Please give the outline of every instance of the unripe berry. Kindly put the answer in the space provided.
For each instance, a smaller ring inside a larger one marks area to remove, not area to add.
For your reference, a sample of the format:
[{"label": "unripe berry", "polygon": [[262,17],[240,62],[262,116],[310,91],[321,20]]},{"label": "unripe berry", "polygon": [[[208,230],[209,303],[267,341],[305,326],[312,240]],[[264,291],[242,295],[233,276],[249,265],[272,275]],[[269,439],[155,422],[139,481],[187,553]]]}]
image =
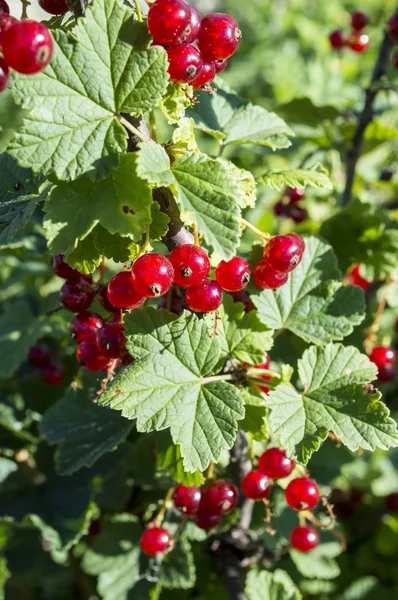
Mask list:
[{"label": "unripe berry", "polygon": [[202,497],[202,491],[200,487],[194,486],[186,486],[180,483],[175,490],[173,498],[175,508],[180,512],[186,515],[192,515],[197,513],[199,509]]},{"label": "unripe berry", "polygon": [[275,236],[264,246],[264,259],[267,259],[271,268],[275,271],[282,273],[288,273],[295,269],[301,261],[303,252],[301,243],[298,239],[301,236],[286,235]]},{"label": "unripe berry", "polygon": [[186,292],[186,303],[191,310],[202,313],[211,312],[217,310],[221,304],[223,299],[223,293],[221,288],[217,282],[209,279],[207,279],[197,286],[188,288]]},{"label": "unripe berry", "polygon": [[168,65],[168,71],[171,81],[178,83],[189,83],[197,78],[203,65],[203,61],[200,54],[197,49],[189,44],[179,44],[181,45],[169,47],[167,50]]},{"label": "unripe berry", "polygon": [[215,69],[214,63],[208,62],[203,62],[201,69],[195,79],[191,83],[192,87],[196,90],[203,89],[211,89],[210,84],[213,80],[216,74]]},{"label": "unripe berry", "polygon": [[366,13],[360,12],[356,12],[351,15],[351,25],[354,30],[359,31],[365,28],[370,22],[370,18]]},{"label": "unripe berry", "polygon": [[286,455],[285,450],[277,448],[268,448],[262,455],[259,460],[258,467],[259,471],[272,479],[281,479],[287,477],[292,473],[295,464],[293,460],[289,459]]},{"label": "unripe berry", "polygon": [[203,497],[199,512],[208,511],[215,515],[223,515],[229,513],[236,507],[238,499],[238,492],[235,486],[230,481],[220,480],[212,483],[203,496]]},{"label": "unripe berry", "polygon": [[223,260],[219,264],[216,270],[216,279],[219,285],[225,290],[231,292],[236,292],[242,290],[250,282],[250,265],[242,258],[237,256],[228,261]]},{"label": "unripe berry", "polygon": [[141,549],[145,554],[149,556],[153,556],[157,554],[163,553],[169,548],[171,541],[169,532],[165,529],[161,527],[149,527],[144,533],[141,538],[140,545]]},{"label": "unripe berry", "polygon": [[39,368],[44,366],[49,363],[50,357],[50,351],[47,345],[43,343],[38,342],[30,348],[28,357],[28,361],[31,366]]},{"label": "unripe berry", "polygon": [[320,497],[318,486],[313,480],[307,477],[300,477],[292,480],[288,485],[285,491],[285,497],[287,502],[290,507],[296,510],[311,510],[318,504]]},{"label": "unripe berry", "polygon": [[258,471],[250,471],[244,478],[242,482],[242,490],[245,496],[251,499],[256,500],[261,500],[266,498],[270,495],[272,487],[272,483],[268,477]]},{"label": "unripe berry", "polygon": [[363,32],[359,31],[353,31],[350,35],[348,39],[348,45],[353,51],[357,53],[361,53],[367,50],[370,41],[368,35]]},{"label": "unripe berry", "polygon": [[274,270],[266,259],[260,260],[255,267],[253,274],[256,284],[262,289],[276,289],[280,287],[285,284],[288,280],[288,273],[282,273]]},{"label": "unripe berry", "polygon": [[198,285],[204,281],[208,275],[210,270],[210,262],[206,253],[203,249],[192,244],[184,244],[174,249],[169,256],[169,260],[173,267],[174,271],[174,282],[178,285],[186,288]]},{"label": "unripe berry", "polygon": [[65,13],[69,10],[67,0],[38,0],[40,7],[46,12],[53,15],[60,15]]},{"label": "unripe berry", "polygon": [[392,16],[388,24],[388,30],[390,37],[394,40],[392,41],[398,42],[398,13],[396,13],[396,14]]},{"label": "unripe berry", "polygon": [[9,69],[7,64],[1,57],[0,59],[0,92],[4,91],[7,87],[9,82],[10,75],[9,74]]},{"label": "unripe berry", "polygon": [[156,0],[150,7],[148,14],[148,28],[151,34],[158,44],[169,46],[179,44],[185,41],[191,34],[191,20],[192,16],[190,6],[181,0]]},{"label": "unripe berry", "polygon": [[298,551],[303,552],[308,552],[312,550],[319,545],[320,537],[318,531],[314,528],[310,526],[298,526],[291,532],[290,541],[292,547]]},{"label": "unripe berry", "polygon": [[98,344],[100,348],[101,354],[109,358],[121,358],[125,355],[126,349],[126,340],[124,334],[124,328],[122,324],[116,323],[106,323],[99,332],[98,339]]},{"label": "unripe berry", "polygon": [[136,260],[132,267],[131,273],[133,284],[137,291],[144,296],[153,298],[164,295],[170,288],[173,282],[174,270],[172,265],[169,260],[160,254],[153,253],[149,253],[143,255]]},{"label": "unripe berry", "polygon": [[107,295],[109,300],[114,307],[120,309],[135,309],[142,305],[147,298],[137,291],[133,283],[130,271],[123,271],[113,276],[109,282],[107,288]]},{"label": "unripe berry", "polygon": [[98,314],[94,312],[85,312],[75,316],[71,321],[70,330],[72,338],[79,344],[84,340],[93,337],[95,337],[104,324],[102,317]]},{"label": "unripe berry", "polygon": [[76,357],[79,364],[88,370],[93,372],[100,371],[107,371],[111,366],[113,361],[107,357],[102,355],[100,352],[95,338],[91,338],[83,341],[78,347],[76,353]]},{"label": "unripe berry", "polygon": [[30,20],[21,20],[14,23],[2,33],[2,50],[4,59],[9,67],[22,74],[34,74],[43,70],[49,63],[52,57],[53,49],[53,40],[49,31],[43,24]]},{"label": "unripe berry", "polygon": [[85,312],[90,306],[94,298],[95,294],[94,290],[88,282],[84,278],[77,281],[66,281],[60,291],[60,301],[67,310],[77,313]]},{"label": "unripe berry", "polygon": [[216,13],[207,16],[202,19],[201,27],[198,38],[198,46],[203,59],[207,61],[213,61],[226,59],[233,55],[238,48],[241,38],[241,32],[237,23],[231,16],[220,13]]},{"label": "unripe berry", "polygon": [[336,50],[341,49],[347,45],[347,41],[342,31],[340,30],[335,30],[329,34],[329,39],[331,47]]}]

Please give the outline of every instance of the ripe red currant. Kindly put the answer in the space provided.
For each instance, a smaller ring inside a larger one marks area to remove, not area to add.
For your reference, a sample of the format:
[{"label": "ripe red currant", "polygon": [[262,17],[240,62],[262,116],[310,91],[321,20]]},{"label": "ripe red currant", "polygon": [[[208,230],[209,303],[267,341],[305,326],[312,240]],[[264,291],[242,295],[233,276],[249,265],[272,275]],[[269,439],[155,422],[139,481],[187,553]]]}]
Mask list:
[{"label": "ripe red currant", "polygon": [[242,258],[237,256],[228,261],[223,260],[219,264],[216,270],[216,279],[219,285],[226,291],[235,292],[242,290],[250,282],[250,268],[248,263]]},{"label": "ripe red currant", "polygon": [[40,7],[46,12],[53,15],[60,15],[65,13],[68,11],[68,7],[67,0],[38,0]]},{"label": "ripe red currant", "polygon": [[301,244],[298,239],[300,236],[288,234],[289,235],[284,235],[276,236],[267,243],[264,248],[264,258],[267,259],[272,269],[281,273],[288,273],[295,269],[301,261],[303,252]]},{"label": "ripe red currant", "polygon": [[210,262],[206,253],[203,249],[192,244],[184,244],[174,249],[169,256],[169,260],[174,269],[174,282],[178,285],[186,288],[198,285],[204,281],[208,275],[210,270]]},{"label": "ripe red currant", "polygon": [[330,45],[331,45],[333,49],[340,49],[346,46],[347,45],[347,41],[342,31],[340,30],[335,30],[330,33],[329,36]]},{"label": "ripe red currant", "polygon": [[300,477],[292,480],[288,485],[285,491],[285,497],[287,502],[290,507],[296,510],[311,510],[318,504],[320,497],[320,493],[317,484],[311,479],[307,477]]},{"label": "ripe red currant", "polygon": [[169,64],[168,71],[171,81],[178,83],[191,83],[199,74],[203,64],[203,61],[198,50],[189,44],[179,44],[181,45],[169,47],[167,50],[167,56]]},{"label": "ripe red currant", "polygon": [[202,313],[214,311],[218,309],[222,302],[223,298],[223,293],[221,288],[217,282],[209,279],[207,279],[197,286],[188,288],[186,292],[186,303],[191,310]]},{"label": "ripe red currant", "polygon": [[398,70],[398,51],[394,53],[392,57],[392,64],[395,69]]},{"label": "ripe red currant", "polygon": [[385,497],[385,503],[386,507],[388,510],[393,512],[398,511],[398,492],[394,492],[396,493],[392,493]]},{"label": "ripe red currant", "polygon": [[202,497],[202,491],[200,487],[194,486],[186,486],[180,483],[175,490],[173,498],[174,504],[176,509],[180,512],[187,515],[192,515],[197,513],[199,509]]},{"label": "ripe red currant", "polygon": [[205,89],[211,90],[210,84],[213,80],[216,74],[215,70],[214,63],[208,62],[203,62],[201,69],[199,73],[196,77],[191,83],[194,90]]},{"label": "ripe red currant", "polygon": [[222,72],[227,68],[228,64],[228,59],[223,59],[225,60],[218,60],[213,62],[213,64],[215,68],[215,72],[216,74],[220,74]]},{"label": "ripe red currant", "polygon": [[253,274],[256,284],[262,289],[276,289],[280,287],[285,284],[288,280],[288,273],[283,273],[276,271],[272,268],[267,260],[263,259],[264,260],[259,261],[255,267]]},{"label": "ripe red currant", "polygon": [[310,526],[299,526],[292,530],[290,538],[290,542],[292,547],[298,551],[303,552],[308,552],[312,550],[319,545],[320,537],[318,531],[314,528]]},{"label": "ripe red currant", "polygon": [[107,295],[109,300],[114,307],[120,309],[135,309],[142,305],[147,298],[137,291],[133,283],[130,271],[123,271],[113,276],[109,282],[107,288]]},{"label": "ripe red currant", "polygon": [[30,20],[14,21],[14,23],[2,33],[2,48],[3,56],[9,67],[22,74],[34,74],[43,70],[49,63],[52,57],[53,49],[53,40],[49,31],[43,24]]},{"label": "ripe red currant", "polygon": [[44,366],[49,363],[50,357],[50,352],[48,347],[43,343],[38,342],[30,348],[28,357],[28,361],[31,366],[40,368]]},{"label": "ripe red currant", "polygon": [[9,82],[10,75],[9,74],[9,69],[7,64],[1,57],[0,59],[0,92],[4,91],[7,87]]},{"label": "ripe red currant", "polygon": [[84,340],[93,337],[95,337],[104,324],[102,317],[98,314],[94,312],[84,312],[75,316],[71,321],[70,330],[72,338],[79,344]]},{"label": "ripe red currant", "polygon": [[88,534],[91,539],[93,539],[98,536],[101,532],[102,530],[101,523],[99,519],[94,519],[90,524]]},{"label": "ripe red currant", "polygon": [[17,22],[17,19],[16,19],[10,15],[4,12],[2,14],[0,11],[0,44],[1,46],[3,33],[8,29],[15,23]]},{"label": "ripe red currant", "polygon": [[190,28],[190,32],[187,37],[184,41],[187,43],[191,44],[196,41],[200,30],[201,24],[201,19],[198,11],[194,6],[190,6],[191,15],[189,27]]},{"label": "ripe red currant", "polygon": [[238,492],[235,486],[231,482],[224,480],[219,480],[211,484],[209,488],[205,491],[199,513],[200,512],[204,511],[208,511],[215,515],[222,515],[230,513],[237,505],[238,497]]},{"label": "ripe red currant", "polygon": [[168,259],[161,255],[154,253],[149,253],[143,255],[136,260],[132,267],[131,273],[133,284],[137,291],[144,296],[153,298],[164,295],[170,288],[173,282],[174,270],[172,265]]},{"label": "ripe red currant", "polygon": [[361,276],[359,271],[360,267],[358,264],[354,264],[348,273],[347,278],[350,284],[355,285],[365,290],[369,287],[370,283],[370,282]]},{"label": "ripe red currant", "polygon": [[94,290],[88,282],[84,278],[77,281],[66,281],[60,291],[60,301],[67,310],[77,313],[85,312],[90,306],[94,298],[95,294]]},{"label": "ripe red currant", "polygon": [[266,498],[271,494],[272,484],[268,477],[258,471],[250,471],[244,478],[242,482],[242,490],[245,496],[251,499],[256,500],[260,500]]},{"label": "ripe red currant", "polygon": [[394,41],[398,42],[398,13],[396,13],[396,14],[392,16],[388,24],[388,31],[390,35],[390,36],[393,40]]},{"label": "ripe red currant", "polygon": [[57,386],[61,384],[64,378],[65,373],[64,368],[62,364],[58,362],[50,362],[41,368],[41,376],[43,381],[48,385]]},{"label": "ripe red currant", "polygon": [[148,14],[148,28],[154,39],[159,44],[166,46],[180,44],[185,41],[191,33],[191,7],[182,0],[156,0],[150,7]]},{"label": "ripe red currant", "polygon": [[367,50],[370,41],[368,35],[363,32],[359,31],[353,31],[350,35],[348,39],[348,45],[353,51],[357,53],[361,53]]},{"label": "ripe red currant", "polygon": [[238,47],[241,39],[241,32],[237,23],[231,16],[220,13],[216,13],[207,16],[202,19],[201,27],[198,38],[198,46],[204,60],[211,61],[227,59],[234,54]]},{"label": "ripe red currant", "polygon": [[114,306],[113,306],[108,297],[107,286],[101,288],[98,294],[98,298],[100,303],[104,309],[108,312],[112,313],[116,313],[120,314],[120,309]]},{"label": "ripe red currant", "polygon": [[92,277],[90,274],[86,275],[80,273],[64,261],[63,254],[59,254],[52,257],[51,262],[51,266],[53,271],[55,275],[61,278],[71,281],[77,281],[81,279],[85,279],[91,283],[92,281]]},{"label": "ripe red currant", "polygon": [[145,554],[149,556],[153,556],[157,554],[163,553],[169,548],[171,541],[170,535],[168,531],[161,527],[149,527],[144,533],[141,538],[140,545],[141,549]]},{"label": "ripe red currant", "polygon": [[93,372],[100,371],[108,371],[112,364],[112,360],[101,354],[95,338],[90,338],[83,341],[78,347],[76,353],[76,358],[80,365]]},{"label": "ripe red currant", "polygon": [[295,233],[290,233],[289,236],[295,240],[301,249],[302,253],[304,252],[305,248],[305,242],[304,240],[299,234]]},{"label": "ripe red currant", "polygon": [[353,29],[359,31],[365,28],[370,22],[370,18],[366,13],[360,12],[356,12],[351,15],[351,25]]},{"label": "ripe red currant", "polygon": [[302,200],[305,196],[306,191],[305,188],[287,188],[286,192],[290,199],[291,203],[296,203]]},{"label": "ripe red currant", "polygon": [[290,459],[286,456],[286,452],[282,449],[276,448],[268,448],[262,455],[259,460],[258,467],[259,471],[272,479],[281,479],[289,476],[292,472],[295,465],[294,461]]},{"label": "ripe red currant", "polygon": [[382,346],[376,346],[371,353],[369,357],[372,362],[379,368],[377,369],[382,369],[388,367],[394,366],[395,361],[396,357],[395,352],[392,347]]},{"label": "ripe red currant", "polygon": [[278,200],[273,207],[273,211],[275,216],[280,217],[285,217],[289,216],[290,206],[291,205],[287,204],[281,200]]},{"label": "ripe red currant", "polygon": [[201,510],[194,516],[194,521],[197,527],[206,531],[213,529],[220,525],[222,519],[221,515],[212,513],[212,512],[205,510]]},{"label": "ripe red currant", "polygon": [[124,335],[124,326],[120,323],[107,323],[101,329],[98,336],[98,342],[101,353],[109,358],[122,358],[126,352],[126,339]]},{"label": "ripe red currant", "polygon": [[293,204],[290,208],[288,216],[297,224],[299,224],[307,220],[308,218],[308,214],[307,210],[303,207],[298,206]]},{"label": "ripe red currant", "polygon": [[0,0],[0,13],[10,14],[10,11],[8,3],[4,0]]}]

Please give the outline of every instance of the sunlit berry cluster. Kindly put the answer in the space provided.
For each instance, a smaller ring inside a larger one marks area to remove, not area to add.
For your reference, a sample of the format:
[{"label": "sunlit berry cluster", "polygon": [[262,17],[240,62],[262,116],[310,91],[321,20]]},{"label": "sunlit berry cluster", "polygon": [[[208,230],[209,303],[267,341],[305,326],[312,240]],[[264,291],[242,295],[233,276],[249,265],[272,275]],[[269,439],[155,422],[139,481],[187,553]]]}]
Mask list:
[{"label": "sunlit berry cluster", "polygon": [[275,216],[292,219],[295,223],[299,224],[303,222],[309,217],[306,208],[299,203],[304,200],[305,194],[305,188],[287,188],[284,193],[282,198],[274,205],[273,209]]},{"label": "sunlit berry cluster", "polygon": [[356,12],[351,15],[351,31],[347,37],[342,30],[338,29],[330,33],[329,38],[332,49],[339,50],[346,47],[350,48],[353,52],[360,53],[366,51],[369,45],[370,41],[368,34],[365,31],[366,26],[370,23],[370,18],[366,13],[360,12]]},{"label": "sunlit berry cluster", "polygon": [[295,269],[300,264],[305,248],[304,240],[298,234],[290,233],[290,234],[273,237],[265,246],[263,252],[263,259],[258,262],[254,269],[254,279],[257,285],[263,289],[275,289],[280,287],[287,282],[289,273]]}]

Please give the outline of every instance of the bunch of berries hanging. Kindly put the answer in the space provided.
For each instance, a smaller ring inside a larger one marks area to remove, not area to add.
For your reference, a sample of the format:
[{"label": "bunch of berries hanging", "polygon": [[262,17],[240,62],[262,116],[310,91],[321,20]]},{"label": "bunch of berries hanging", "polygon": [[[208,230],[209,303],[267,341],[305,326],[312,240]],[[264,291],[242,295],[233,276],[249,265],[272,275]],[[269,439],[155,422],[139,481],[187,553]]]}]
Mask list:
[{"label": "bunch of berries hanging", "polygon": [[349,48],[356,53],[361,53],[367,50],[369,46],[370,40],[368,35],[365,31],[366,26],[370,24],[370,18],[366,13],[360,12],[356,12],[351,15],[351,26],[352,30],[347,37],[342,30],[338,29],[330,33],[329,38],[332,49],[339,50],[345,47]]},{"label": "bunch of berries hanging", "polygon": [[291,233],[286,235],[276,236],[269,241],[265,246],[263,252],[263,259],[258,262],[254,270],[254,279],[257,285],[263,289],[276,289],[287,283],[289,272],[293,271],[301,262],[305,246],[304,240],[297,233]]},{"label": "bunch of berries hanging", "polygon": [[308,216],[307,210],[300,204],[305,198],[305,188],[292,188],[288,187],[285,191],[282,198],[274,205],[273,210],[276,217],[291,218],[295,223],[299,224],[307,220]]}]

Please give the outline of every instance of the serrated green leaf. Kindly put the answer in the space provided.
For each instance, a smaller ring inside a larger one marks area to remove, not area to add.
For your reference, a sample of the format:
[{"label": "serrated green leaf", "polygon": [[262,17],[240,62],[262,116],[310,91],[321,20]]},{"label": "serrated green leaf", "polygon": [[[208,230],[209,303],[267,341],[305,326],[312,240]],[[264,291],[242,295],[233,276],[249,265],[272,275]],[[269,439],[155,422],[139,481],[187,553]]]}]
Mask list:
[{"label": "serrated green leaf", "polygon": [[0,205],[0,250],[9,247],[12,243],[16,234],[26,226],[30,220],[36,208],[39,201],[43,200],[44,197],[36,196],[29,196],[7,203],[7,207]]},{"label": "serrated green leaf", "polygon": [[159,585],[164,588],[169,589],[189,589],[194,586],[196,578],[196,572],[193,554],[190,542],[186,537],[180,537],[172,551],[166,554],[162,562],[159,573]]},{"label": "serrated green leaf", "polygon": [[262,442],[269,438],[269,430],[267,420],[268,409],[264,406],[255,406],[248,404],[250,405],[246,405],[245,418],[240,423],[240,428],[251,436],[255,441]]},{"label": "serrated green leaf", "polygon": [[133,10],[115,0],[97,0],[85,11],[85,18],[78,21],[73,35],[59,30],[53,32],[54,42],[54,54],[50,65],[42,72],[31,77],[14,76],[12,90],[16,99],[30,108],[30,113],[25,117],[23,126],[14,137],[8,150],[21,165],[46,174],[54,173],[59,180],[74,179],[89,171],[92,178],[99,179],[108,174],[110,169],[117,164],[117,154],[126,151],[127,134],[116,116],[122,112],[138,115],[156,107],[160,101],[168,83],[166,53],[160,46],[145,49],[148,38],[145,24],[134,23]]},{"label": "serrated green leaf", "polygon": [[4,210],[3,203],[16,200],[21,196],[27,196],[31,194],[38,194],[39,187],[31,169],[19,167],[16,161],[8,153],[0,153],[0,206],[2,211]]},{"label": "serrated green leaf", "polygon": [[361,323],[365,315],[364,293],[358,286],[345,286],[340,282],[335,280],[341,277],[336,258],[331,247],[315,237],[305,239],[306,246],[301,264],[289,275],[289,281],[277,290],[264,290],[257,295],[252,294],[252,299],[258,310],[258,318],[270,328],[277,329],[286,328],[309,343],[324,344],[332,340],[340,340],[351,333],[355,325]]},{"label": "serrated green leaf", "polygon": [[165,438],[161,438],[157,445],[156,460],[158,468],[165,470],[174,481],[189,486],[201,486],[205,481],[205,476],[199,471],[192,473],[187,473],[184,471],[183,460],[179,446],[177,446],[171,443]]},{"label": "serrated green leaf", "polygon": [[254,208],[257,196],[257,189],[256,182],[253,175],[247,170],[238,168],[235,164],[230,161],[226,161],[225,159],[219,158],[218,160],[228,168],[229,172],[239,187],[242,193],[242,195],[237,198],[238,206],[242,209],[249,207]]},{"label": "serrated green leaf", "polygon": [[303,97],[304,98],[295,98],[285,104],[282,104],[279,108],[281,115],[290,123],[315,127],[324,121],[333,121],[340,115],[340,111],[335,107],[331,105],[316,106],[311,99]]},{"label": "serrated green leaf", "polygon": [[287,573],[277,568],[274,572],[256,569],[251,569],[247,575],[245,589],[247,600],[301,600],[302,596]]},{"label": "serrated green leaf", "polygon": [[145,180],[155,187],[170,186],[174,184],[175,180],[170,167],[170,160],[166,152],[162,146],[152,141],[140,143],[137,162],[137,173],[139,177]]},{"label": "serrated green leaf", "polygon": [[327,579],[333,579],[339,576],[341,572],[338,564],[335,558],[339,556],[342,552],[342,548],[340,543],[336,541],[334,542],[322,543],[309,553],[298,552],[298,551],[290,548],[290,555],[298,570],[305,578]]},{"label": "serrated green leaf", "polygon": [[14,102],[10,89],[6,89],[0,93],[0,152],[4,152],[12,139],[15,132],[22,124],[23,118],[27,111],[24,110]]},{"label": "serrated green leaf", "polygon": [[309,347],[298,362],[298,369],[303,391],[299,392],[284,383],[268,394],[267,405],[270,409],[270,425],[273,432],[280,436],[281,444],[290,454],[296,456],[305,464],[331,430],[352,452],[362,448],[369,450],[377,448],[387,449],[398,446],[398,435],[396,423],[389,415],[389,409],[380,401],[381,395],[373,386],[367,387],[367,383],[375,379],[377,375],[377,369],[367,356],[362,354],[354,347],[345,347],[340,344],[329,344],[323,348]]},{"label": "serrated green leaf", "polygon": [[222,450],[231,448],[237,432],[237,421],[245,416],[243,402],[235,387],[223,381],[212,381],[204,376],[211,374],[219,359],[220,347],[216,338],[211,339],[205,323],[192,314],[184,312],[179,318],[163,310],[157,311],[151,307],[136,310],[124,320],[129,351],[136,359],[135,363],[118,374],[99,399],[100,403],[121,411],[123,416],[129,419],[137,418],[137,430],[145,432],[170,428],[173,441],[180,446],[185,470],[191,472],[198,470],[203,471],[211,461],[217,461]]},{"label": "serrated green leaf", "polygon": [[151,206],[151,215],[152,221],[150,227],[150,238],[152,241],[159,240],[167,233],[170,220],[168,216],[160,211],[159,205],[155,201]]},{"label": "serrated green leaf", "polygon": [[197,152],[199,151],[195,137],[194,128],[194,123],[193,119],[184,117],[178,121],[178,126],[174,129],[171,140],[167,145],[168,155],[177,158],[189,152]]},{"label": "serrated green leaf", "polygon": [[187,86],[187,89],[180,85],[173,82],[169,82],[167,89],[160,103],[159,107],[161,111],[166,118],[169,124],[173,124],[176,123],[185,116],[185,110],[192,104],[190,99],[192,87]]},{"label": "serrated green leaf", "polygon": [[323,172],[312,170],[296,169],[298,170],[289,170],[277,172],[270,171],[257,178],[258,183],[272,189],[281,190],[286,187],[295,188],[303,188],[307,186],[311,186],[320,189],[333,189],[333,185],[329,177]]}]

